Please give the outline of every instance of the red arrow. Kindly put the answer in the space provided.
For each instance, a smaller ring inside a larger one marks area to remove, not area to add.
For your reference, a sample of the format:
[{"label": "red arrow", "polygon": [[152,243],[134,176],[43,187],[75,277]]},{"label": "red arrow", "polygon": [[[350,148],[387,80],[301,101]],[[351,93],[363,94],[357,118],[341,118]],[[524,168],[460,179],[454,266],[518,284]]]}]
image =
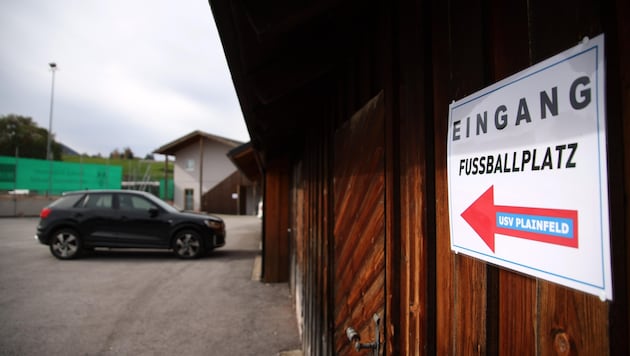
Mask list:
[{"label": "red arrow", "polygon": [[[495,234],[499,234],[536,241],[571,247],[578,248],[578,215],[576,210],[547,209],[506,206],[498,206],[494,205],[493,185],[461,214],[464,219],[482,239],[493,252],[495,251]],[[501,220],[497,226],[497,215]]]}]

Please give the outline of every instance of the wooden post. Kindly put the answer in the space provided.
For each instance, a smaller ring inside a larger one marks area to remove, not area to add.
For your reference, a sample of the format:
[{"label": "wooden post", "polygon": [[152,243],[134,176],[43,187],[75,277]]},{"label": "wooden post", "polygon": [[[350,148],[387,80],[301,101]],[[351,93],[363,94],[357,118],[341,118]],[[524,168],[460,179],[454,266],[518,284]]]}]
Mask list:
[{"label": "wooden post", "polygon": [[168,154],[166,154],[165,157],[164,177],[164,195],[163,199],[166,200],[168,200]]},{"label": "wooden post", "polygon": [[200,136],[199,145],[199,165],[198,163],[199,169],[199,201],[198,210],[201,211],[202,209],[203,187],[203,152],[204,148],[203,147],[203,143],[204,139],[203,136]]},{"label": "wooden post", "polygon": [[289,243],[288,239],[289,217],[289,166],[287,158],[278,158],[269,162],[265,174],[264,215],[263,240],[263,281],[268,283],[281,282],[287,282],[289,274]]}]

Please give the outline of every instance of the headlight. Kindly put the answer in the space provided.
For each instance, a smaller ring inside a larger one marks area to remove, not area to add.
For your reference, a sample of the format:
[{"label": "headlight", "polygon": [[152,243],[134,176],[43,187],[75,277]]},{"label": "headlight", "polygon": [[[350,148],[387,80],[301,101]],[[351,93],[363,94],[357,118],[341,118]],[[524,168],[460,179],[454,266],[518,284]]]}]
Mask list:
[{"label": "headlight", "polygon": [[205,225],[213,229],[222,229],[223,227],[223,223],[212,220],[204,220]]}]

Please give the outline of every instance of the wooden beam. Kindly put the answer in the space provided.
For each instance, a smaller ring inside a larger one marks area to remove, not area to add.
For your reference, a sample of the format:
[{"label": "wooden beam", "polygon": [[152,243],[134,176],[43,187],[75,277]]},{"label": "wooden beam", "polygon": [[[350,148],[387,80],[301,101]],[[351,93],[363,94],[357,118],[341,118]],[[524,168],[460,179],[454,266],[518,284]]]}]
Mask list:
[{"label": "wooden beam", "polygon": [[204,154],[203,156],[204,144],[203,146],[204,137],[200,135],[199,140],[199,153],[198,158],[199,162],[197,166],[198,166],[199,172],[198,176],[199,182],[199,192],[198,194],[199,198],[198,202],[199,202],[198,210],[201,210],[202,205],[203,193],[203,164]]},{"label": "wooden beam", "polygon": [[264,211],[263,217],[264,221],[263,246],[263,275],[262,280],[268,283],[287,282],[289,275],[289,214],[290,170],[288,158],[277,158],[267,163],[265,176]]},{"label": "wooden beam", "polygon": [[336,0],[327,0],[313,1],[309,3],[301,2],[297,2],[293,0],[276,0],[271,2],[267,1],[251,0],[242,0],[243,6],[246,10],[248,20],[261,42],[270,41],[279,37],[289,36],[296,32],[300,32],[303,28],[308,27],[312,23],[325,16],[338,6],[340,1]]}]

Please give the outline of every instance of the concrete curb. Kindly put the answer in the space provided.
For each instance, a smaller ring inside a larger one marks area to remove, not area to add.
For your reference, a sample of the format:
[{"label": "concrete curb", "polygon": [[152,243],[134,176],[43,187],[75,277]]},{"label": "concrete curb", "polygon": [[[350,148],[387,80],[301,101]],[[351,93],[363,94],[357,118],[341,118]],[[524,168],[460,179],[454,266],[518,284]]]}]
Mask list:
[{"label": "concrete curb", "polygon": [[278,356],[303,356],[303,352],[300,350],[291,350],[289,351],[282,351],[278,353]]},{"label": "concrete curb", "polygon": [[260,255],[257,255],[254,260],[251,278],[252,281],[260,281],[261,279],[261,275],[262,259]]}]

